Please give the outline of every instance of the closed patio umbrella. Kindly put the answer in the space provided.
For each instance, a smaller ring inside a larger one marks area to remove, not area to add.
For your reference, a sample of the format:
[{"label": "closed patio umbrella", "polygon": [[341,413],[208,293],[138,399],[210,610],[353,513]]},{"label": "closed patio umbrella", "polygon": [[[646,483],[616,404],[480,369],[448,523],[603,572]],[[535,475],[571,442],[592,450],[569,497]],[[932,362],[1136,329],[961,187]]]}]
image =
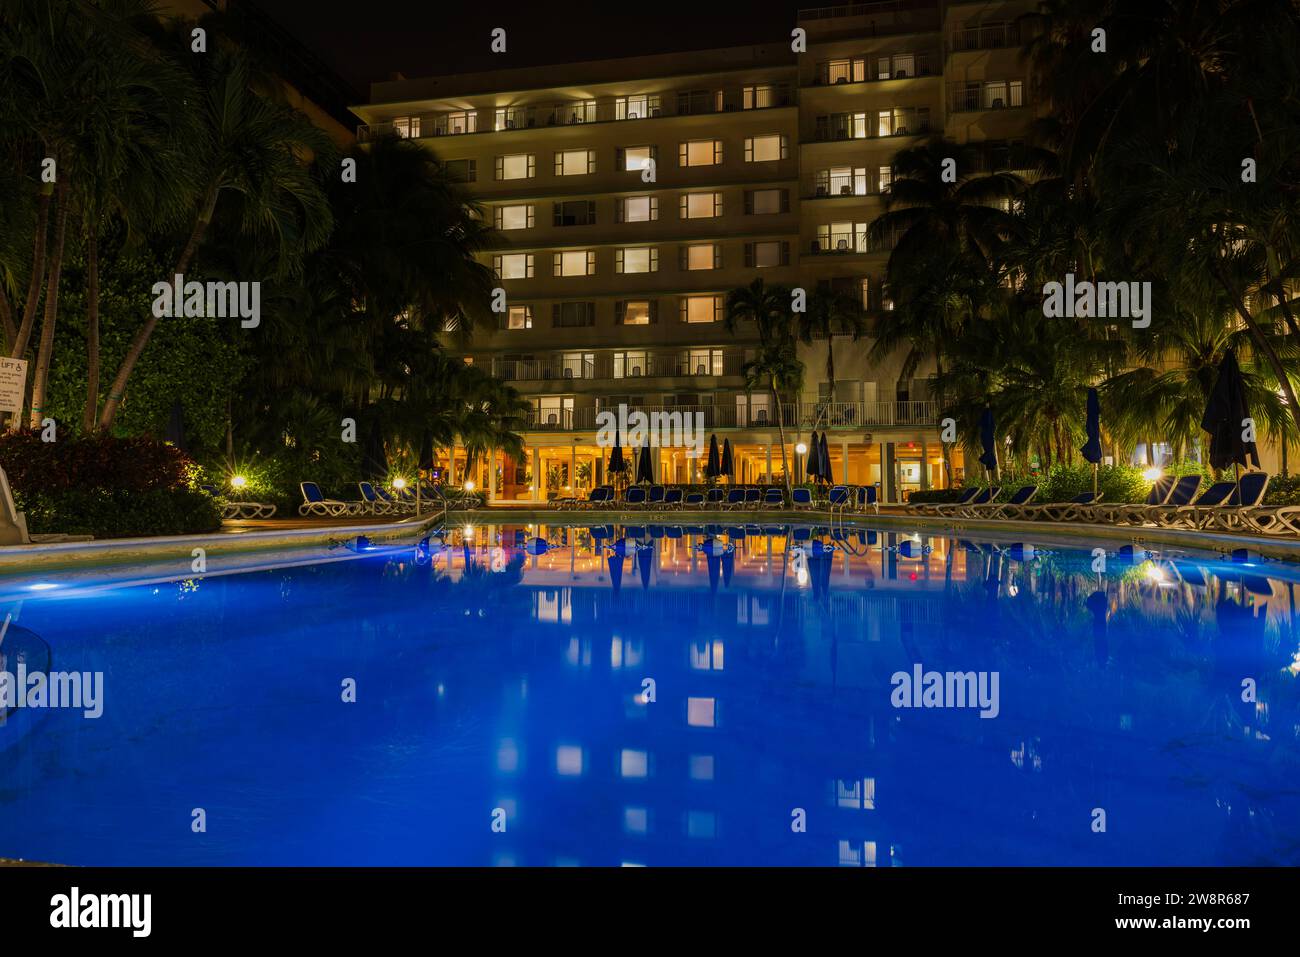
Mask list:
[{"label": "closed patio umbrella", "polygon": [[720,474],[734,480],[735,467],[733,453],[729,439],[724,439],[721,457],[720,466]]},{"label": "closed patio umbrella", "polygon": [[1085,445],[1080,450],[1085,460],[1093,464],[1093,492],[1097,492],[1098,482],[1098,466],[1102,458],[1102,450],[1100,432],[1100,408],[1097,388],[1089,388],[1087,394],[1087,405],[1085,426],[1087,438]]},{"label": "closed patio umbrella", "polygon": [[1259,458],[1256,443],[1243,440],[1243,422],[1250,414],[1246,404],[1244,380],[1233,349],[1228,349],[1220,364],[1217,378],[1201,423],[1201,428],[1210,434],[1209,458],[1211,466],[1217,470],[1226,469],[1230,463],[1234,468],[1254,462],[1255,467],[1259,468]]},{"label": "closed patio umbrella", "polygon": [[817,433],[814,431],[811,435],[805,467],[805,473],[808,480],[816,481],[819,475],[819,468],[820,448]]},{"label": "closed patio umbrella", "polygon": [[607,471],[611,474],[618,474],[628,471],[628,464],[624,457],[619,433],[616,428],[614,439],[614,446],[611,452]]},{"label": "closed patio umbrella", "polygon": [[827,433],[823,432],[820,439],[819,452],[819,473],[822,479],[828,483],[833,481],[832,469],[830,463],[826,434]]},{"label": "closed patio umbrella", "polygon": [[636,483],[652,483],[654,480],[649,443],[641,447],[640,457],[636,477]]},{"label": "closed patio umbrella", "polygon": [[995,474],[998,466],[997,460],[994,417],[991,408],[986,408],[981,416],[979,425],[980,429],[981,454],[978,460],[984,466],[991,476]]},{"label": "closed patio umbrella", "polygon": [[710,439],[709,449],[705,467],[705,475],[706,479],[713,479],[718,477],[722,472],[718,443],[714,433]]}]

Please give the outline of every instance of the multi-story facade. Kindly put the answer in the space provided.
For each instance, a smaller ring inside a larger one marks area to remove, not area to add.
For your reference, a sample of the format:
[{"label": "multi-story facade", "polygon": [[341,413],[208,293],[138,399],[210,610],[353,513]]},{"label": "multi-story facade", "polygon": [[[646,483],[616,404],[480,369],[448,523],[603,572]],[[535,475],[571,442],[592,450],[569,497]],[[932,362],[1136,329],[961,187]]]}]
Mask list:
[{"label": "multi-story facade", "polygon": [[[892,307],[881,292],[889,243],[872,243],[866,227],[883,211],[893,154],[936,133],[985,146],[989,168],[1006,167],[1010,150],[1024,136],[1033,115],[1016,22],[1025,2],[948,3],[901,0],[803,11],[797,25],[807,33],[806,52],[794,52],[788,35],[769,44],[374,84],[371,103],[357,108],[363,139],[390,132],[421,139],[469,183],[503,238],[486,256],[506,291],[508,306],[493,334],[477,336],[465,360],[487,368],[522,391],[533,405],[521,461],[497,454],[466,476],[463,450],[445,450],[457,480],[472,479],[494,502],[543,501],[599,485],[608,451],[596,446],[596,413],[623,404],[646,411],[700,413],[707,433],[732,441],[738,482],[779,479],[782,465],[775,409],[765,391],[747,392],[741,368],[759,346],[754,329],[726,330],[723,320],[726,293],[757,278],[806,289],[832,285],[861,297],[870,317]],[[869,363],[870,339],[837,338],[800,348],[807,372],[802,396],[782,408],[789,462],[812,430],[825,431],[836,480],[878,485],[886,502],[945,482],[935,407],[925,377],[900,380],[901,357]],[[703,464],[678,448],[655,449],[654,473],[665,482],[698,482]],[[836,382],[825,381],[827,345],[835,349]]]}]

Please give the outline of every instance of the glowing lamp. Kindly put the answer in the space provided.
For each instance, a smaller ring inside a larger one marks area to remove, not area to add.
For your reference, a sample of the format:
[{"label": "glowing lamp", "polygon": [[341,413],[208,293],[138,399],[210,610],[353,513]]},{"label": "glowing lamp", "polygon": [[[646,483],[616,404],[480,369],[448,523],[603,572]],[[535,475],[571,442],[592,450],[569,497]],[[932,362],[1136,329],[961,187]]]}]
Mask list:
[{"label": "glowing lamp", "polygon": [[797,454],[802,455],[800,456],[807,454],[808,449],[805,443],[800,442],[796,446],[795,450]]},{"label": "glowing lamp", "polygon": [[1163,469],[1159,467],[1153,467],[1144,471],[1143,474],[1144,478],[1153,482],[1159,480],[1163,475]]},{"label": "glowing lamp", "polygon": [[407,484],[406,480],[400,476],[393,479],[392,484],[393,488],[399,491],[403,490]]},{"label": "glowing lamp", "polygon": [[247,480],[245,476],[237,474],[231,477],[230,482],[233,489],[244,489],[247,485]]}]

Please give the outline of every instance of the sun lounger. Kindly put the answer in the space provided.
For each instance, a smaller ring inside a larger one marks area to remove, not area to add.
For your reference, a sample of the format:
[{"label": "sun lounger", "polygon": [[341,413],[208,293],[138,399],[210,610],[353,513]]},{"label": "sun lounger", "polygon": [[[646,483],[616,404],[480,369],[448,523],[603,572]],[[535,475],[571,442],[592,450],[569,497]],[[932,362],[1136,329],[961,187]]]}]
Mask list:
[{"label": "sun lounger", "polygon": [[[221,504],[223,520],[249,520],[270,518],[276,514],[277,505],[254,502],[223,500]],[[222,500],[223,498],[216,485],[204,484],[199,488],[214,499]]]},{"label": "sun lounger", "polygon": [[933,504],[928,513],[943,516],[953,516],[960,510],[973,505],[980,505],[995,502],[1001,491],[1001,487],[993,487],[983,488],[975,487],[975,494],[968,496],[964,495],[957,503],[941,503]]},{"label": "sun lounger", "polygon": [[669,488],[666,492],[663,502],[664,506],[669,507],[679,507],[683,504],[684,492],[682,488]]},{"label": "sun lounger", "polygon": [[1124,515],[1139,514],[1140,510],[1148,507],[1159,506],[1167,503],[1177,484],[1177,478],[1173,476],[1164,476],[1155,482],[1143,503],[1121,503],[1097,504],[1087,510],[1086,514],[1088,521],[1111,523],[1117,523],[1123,520]]},{"label": "sun lounger", "polygon": [[1190,516],[1197,528],[1230,531],[1254,530],[1255,526],[1251,522],[1252,514],[1260,508],[1270,480],[1269,473],[1261,471],[1251,471],[1241,475],[1232,494],[1223,505],[1199,508]]},{"label": "sun lounger", "polygon": [[1146,520],[1162,527],[1196,527],[1204,510],[1227,504],[1236,490],[1236,482],[1215,482],[1191,504],[1161,506],[1148,510],[1145,514]]},{"label": "sun lounger", "polygon": [[957,501],[942,503],[921,503],[908,506],[908,510],[924,514],[938,511],[956,509],[973,503],[974,499],[982,492],[981,486],[972,486],[965,489]]},{"label": "sun lounger", "polygon": [[813,502],[811,490],[806,487],[800,486],[792,489],[792,506],[796,509],[811,509],[813,506]]},{"label": "sun lounger", "polygon": [[1087,507],[1100,501],[1103,493],[1086,491],[1065,502],[1051,503],[1024,506],[1019,509],[1016,517],[1034,520],[1044,519],[1051,521],[1074,521],[1087,512]]},{"label": "sun lounger", "polygon": [[783,490],[776,488],[770,488],[763,494],[762,503],[763,508],[781,508],[786,504]]},{"label": "sun lounger", "polygon": [[356,514],[360,508],[364,507],[365,503],[361,502],[347,502],[329,499],[324,496],[316,482],[301,482],[299,486],[305,501],[299,508],[300,515],[306,516],[311,515],[329,517],[337,517]]},{"label": "sun lounger", "polygon": [[640,507],[645,505],[647,500],[647,493],[645,488],[641,486],[631,486],[625,494],[623,504],[627,506],[633,506]]},{"label": "sun lounger", "polygon": [[991,502],[979,505],[974,504],[958,509],[955,514],[970,518],[1018,518],[1025,507],[1029,506],[1038,489],[1037,485],[1021,486],[1005,503]]}]

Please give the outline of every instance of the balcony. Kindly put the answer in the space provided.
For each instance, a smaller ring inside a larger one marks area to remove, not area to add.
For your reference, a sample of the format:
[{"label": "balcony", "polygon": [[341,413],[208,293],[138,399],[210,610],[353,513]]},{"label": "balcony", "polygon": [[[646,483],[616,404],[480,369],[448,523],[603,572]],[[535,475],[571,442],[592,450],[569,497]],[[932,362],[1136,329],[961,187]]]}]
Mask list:
[{"label": "balcony", "polygon": [[1020,46],[1022,39],[1020,24],[1013,22],[984,24],[955,31],[949,38],[947,49],[949,54],[959,52],[999,49]]},{"label": "balcony", "polygon": [[[865,402],[786,403],[782,405],[785,429],[861,430],[868,428],[912,427],[937,428],[938,404],[932,400],[919,401]],[[733,429],[776,429],[775,417],[766,408],[733,405],[631,406],[628,411],[639,411],[650,415],[655,413],[700,414],[705,431]],[[597,427],[596,417],[599,410],[591,406],[574,409],[532,409],[525,428],[530,431],[594,431]],[[793,443],[795,438],[787,433],[787,441]]]},{"label": "balcony", "polygon": [[533,360],[493,360],[492,374],[507,382],[537,382],[554,380],[618,381],[655,377],[702,377],[739,376],[745,359],[743,353],[725,352],[718,363],[712,356],[696,355],[685,352],[649,353],[640,352],[622,353],[620,358],[613,353],[599,353],[590,358],[570,358],[556,357]]},{"label": "balcony", "polygon": [[1025,104],[1023,82],[1019,80],[1002,80],[979,83],[958,83],[949,85],[949,112],[954,113],[1022,108]]},{"label": "balcony", "polygon": [[889,114],[883,117],[878,113],[838,114],[817,116],[813,135],[809,142],[849,142],[921,135],[930,132],[929,109],[885,111]]},{"label": "balcony", "polygon": [[907,79],[938,76],[940,72],[935,58],[927,50],[915,53],[873,56],[870,61],[871,70],[865,57],[838,59],[819,63],[812,83],[813,87],[836,86],[853,86]]}]

